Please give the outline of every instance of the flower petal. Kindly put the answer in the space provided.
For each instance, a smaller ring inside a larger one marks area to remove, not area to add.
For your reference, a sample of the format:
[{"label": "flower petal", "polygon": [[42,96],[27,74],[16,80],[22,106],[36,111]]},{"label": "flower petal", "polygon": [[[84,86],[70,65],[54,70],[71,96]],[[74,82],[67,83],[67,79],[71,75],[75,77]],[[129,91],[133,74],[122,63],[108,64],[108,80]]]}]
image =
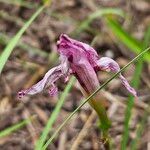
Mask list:
[{"label": "flower petal", "polygon": [[64,55],[70,59],[71,59],[73,56],[75,60],[78,60],[83,57],[87,58],[91,65],[94,66],[96,65],[96,61],[100,58],[99,57],[96,51],[89,45],[85,43],[77,41],[77,40],[72,39],[66,35],[64,34],[63,33],[60,37],[59,41],[57,43],[59,53]]},{"label": "flower petal", "polygon": [[[118,63],[110,58],[106,57],[104,57],[100,58],[97,62],[97,68],[95,69],[99,70],[103,70],[109,72],[110,72],[110,71],[115,73],[119,71],[120,69],[119,65],[118,64]],[[128,82],[125,78],[125,77],[122,76],[120,72],[119,78],[120,78],[122,83],[127,90],[136,97],[137,95],[137,94],[134,88],[131,87]]]},{"label": "flower petal", "polygon": [[69,64],[68,59],[66,56],[62,55],[60,55],[60,59],[59,57],[61,63],[61,67],[62,73],[67,75],[69,72],[69,66],[70,68]]},{"label": "flower petal", "polygon": [[58,88],[53,84],[49,89],[49,94],[50,96],[54,96],[58,94]]},{"label": "flower petal", "polygon": [[95,66],[98,59],[98,55],[94,49],[90,46],[89,45],[78,41],[70,38],[67,35],[63,34],[60,36],[60,40],[58,42],[58,52],[59,52],[61,56],[66,57],[69,63],[70,69],[71,71],[76,77],[85,91],[89,94],[96,90],[97,87],[98,89],[99,83],[94,67]]},{"label": "flower petal", "polygon": [[53,92],[56,88],[54,85],[55,81],[59,79],[60,77],[64,75],[62,72],[62,66],[60,65],[51,69],[45,74],[44,78],[30,88],[25,90],[23,90],[19,92],[18,93],[18,97],[21,98],[26,95],[29,94],[29,95],[33,95],[40,92],[44,89],[50,87],[50,86],[55,87],[55,88],[51,88],[54,89],[49,91],[52,91],[50,92],[49,92],[52,96],[55,92]]}]

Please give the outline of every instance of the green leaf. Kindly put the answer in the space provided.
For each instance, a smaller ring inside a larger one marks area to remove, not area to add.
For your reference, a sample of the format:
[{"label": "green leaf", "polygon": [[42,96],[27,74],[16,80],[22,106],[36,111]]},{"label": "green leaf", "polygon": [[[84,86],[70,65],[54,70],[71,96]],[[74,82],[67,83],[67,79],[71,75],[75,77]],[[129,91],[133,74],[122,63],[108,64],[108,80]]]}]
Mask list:
[{"label": "green leaf", "polygon": [[73,76],[68,83],[63,93],[62,93],[58,102],[49,119],[43,131],[42,132],[42,133],[39,140],[37,141],[36,145],[35,150],[41,150],[45,142],[49,132],[51,131],[52,127],[52,126],[56,120],[58,116],[62,106],[63,106],[65,100],[71,88],[75,82],[75,78]]},{"label": "green leaf", "polygon": [[[129,130],[129,124],[131,117],[132,113],[132,109],[134,105],[134,98],[131,94],[128,99],[127,105],[125,113],[124,129],[123,135],[122,135],[121,150],[126,150],[127,140],[128,142]],[[142,71],[143,65],[143,60],[144,59],[140,58],[136,65],[135,71],[133,77],[131,85],[136,89],[138,88],[140,81],[140,76]]]},{"label": "green leaf", "polygon": [[[42,57],[48,57],[48,55],[44,50],[40,49],[34,47],[24,43],[20,40],[20,42],[19,40],[16,46],[32,54],[34,54],[38,55]],[[3,33],[0,32],[0,44],[5,45],[7,45],[9,42],[11,38],[11,37],[8,36]]]},{"label": "green leaf", "polygon": [[131,146],[131,150],[137,150],[140,140],[140,138],[144,129],[146,122],[147,119],[150,113],[150,111],[149,113],[150,108],[149,106],[143,115],[141,122],[138,124],[138,127],[136,132],[136,136],[134,140],[132,142],[130,148]]},{"label": "green leaf", "polygon": [[33,117],[31,117],[27,119],[20,122],[5,129],[1,131],[0,132],[0,138],[4,137],[12,133],[13,132],[14,132],[28,124],[33,120]]},{"label": "green leaf", "polygon": [[[126,32],[121,26],[118,22],[109,17],[106,17],[107,24],[110,28],[113,33],[118,39],[118,40],[124,44],[131,50],[137,54],[140,53],[141,49],[143,49],[143,46],[142,42],[138,41],[133,37]],[[144,60],[147,60],[145,61],[150,62],[150,53],[146,53],[148,54],[144,56]]]},{"label": "green leaf", "polygon": [[[122,150],[126,150],[127,144],[129,136],[129,122],[131,117],[131,113],[133,112],[131,112],[134,105],[134,97],[132,96],[130,96],[128,100],[125,116],[124,129],[124,131],[122,137],[121,148]],[[133,87],[137,89],[139,85],[140,81],[140,77],[142,72],[143,64],[143,58],[139,58],[141,59],[137,62],[136,67],[134,74],[134,78],[132,79],[132,83]],[[143,46],[143,48],[145,48],[149,45],[150,35],[150,26],[146,32],[144,39]],[[133,147],[137,147],[135,146],[133,145]],[[136,144],[136,142],[133,143]]]},{"label": "green leaf", "polygon": [[46,6],[41,6],[31,17],[25,24],[18,32],[10,41],[6,47],[3,51],[1,55],[0,56],[0,75],[2,71],[4,67],[4,66],[8,59],[15,46],[16,46],[19,40],[23,34],[30,25],[34,20],[42,11],[45,7]]}]

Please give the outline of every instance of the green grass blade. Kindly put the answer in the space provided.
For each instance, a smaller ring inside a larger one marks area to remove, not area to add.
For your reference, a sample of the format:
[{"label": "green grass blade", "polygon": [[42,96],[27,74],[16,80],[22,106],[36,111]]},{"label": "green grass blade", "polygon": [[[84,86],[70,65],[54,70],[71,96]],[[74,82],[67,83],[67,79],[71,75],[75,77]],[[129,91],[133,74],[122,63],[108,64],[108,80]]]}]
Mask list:
[{"label": "green grass blade", "polygon": [[[129,123],[131,116],[131,112],[134,105],[134,97],[130,96],[128,100],[127,108],[126,111],[125,116],[124,131],[122,138],[121,149],[124,150],[126,149],[127,141],[128,143],[129,133]],[[142,58],[137,62],[136,67],[136,69],[134,75],[134,79],[133,77],[132,83],[134,88],[138,88],[140,80],[140,76],[142,71],[143,65],[143,60]],[[147,30],[144,38],[143,47],[143,48],[147,47],[149,45],[150,35],[150,28],[149,26],[148,31]],[[134,144],[136,144],[135,141]],[[135,145],[134,147],[136,147]]]},{"label": "green grass blade", "polygon": [[[125,115],[124,130],[122,137],[121,148],[121,150],[126,150],[126,145],[128,140],[129,132],[129,122],[131,117],[131,113],[133,112],[131,112],[134,105],[134,98],[131,94],[128,99],[127,107],[126,110]],[[135,89],[137,89],[139,84],[141,72],[143,67],[143,60],[144,59],[140,58],[137,63],[136,66],[135,71],[133,77],[134,75],[134,77],[131,84]]]},{"label": "green grass blade", "polygon": [[146,47],[150,45],[150,26],[149,26],[145,34],[143,45],[143,47]]},{"label": "green grass blade", "polygon": [[[38,56],[44,57],[48,57],[48,54],[43,50],[30,45],[24,43],[20,40],[19,40],[16,46],[30,53],[40,55]],[[0,44],[5,46],[6,45],[8,44],[11,38],[11,37],[8,36],[3,33],[0,32]]]},{"label": "green grass blade", "polygon": [[150,107],[148,107],[144,114],[142,118],[142,120],[139,125],[136,132],[136,136],[134,140],[132,142],[130,147],[132,148],[129,150],[137,150],[137,149],[139,142],[141,136],[143,131],[144,131],[144,126],[145,128],[146,121],[148,117],[150,112],[149,113]]},{"label": "green grass blade", "polygon": [[75,82],[75,78],[73,77],[72,76],[66,87],[64,91],[60,97],[60,98],[54,110],[51,115],[51,116],[48,121],[45,128],[44,129],[41,135],[39,140],[37,141],[36,145],[35,150],[41,150],[43,146],[45,143],[46,139],[48,135],[48,134],[52,128],[52,126],[56,120],[61,109],[62,105],[63,105],[67,95],[68,95],[69,92],[72,86]]},{"label": "green grass blade", "polygon": [[[122,138],[121,147],[122,150],[125,150],[126,149],[127,141],[128,143],[129,131],[129,123],[131,116],[131,112],[134,105],[134,98],[133,96],[129,96],[129,97],[126,110],[125,117],[124,130]],[[132,80],[132,84],[134,88],[138,88],[140,81],[140,76],[142,71],[143,65],[143,58],[139,58],[141,59],[137,62],[136,67],[134,74],[134,78]],[[150,31],[149,31],[150,29],[148,29],[148,33],[147,31],[146,33],[143,44],[143,48],[147,47],[149,43],[148,44],[150,37]]]},{"label": "green grass blade", "polygon": [[104,15],[110,15],[110,14],[122,16],[123,18],[124,14],[123,11],[121,9],[113,8],[100,8],[100,10],[98,10],[89,15],[89,17],[85,20],[82,22],[81,23],[77,29],[76,30],[77,33],[79,34],[79,33],[87,28],[88,28],[89,24],[95,19]]},{"label": "green grass blade", "polygon": [[[129,122],[131,117],[132,109],[134,105],[134,97],[130,95],[128,99],[127,107],[126,110],[125,115],[124,130],[122,137],[121,148],[121,150],[126,150],[126,147],[129,135]],[[140,76],[142,69],[142,61],[143,63],[142,59],[138,62],[137,66],[138,65],[135,70],[133,84],[131,85],[135,88],[137,88],[139,84]]]},{"label": "green grass blade", "polygon": [[23,34],[30,25],[34,20],[42,11],[44,9],[45,5],[44,5],[40,7],[31,17],[25,24],[18,32],[10,41],[6,47],[3,51],[1,55],[0,56],[0,75],[2,71],[4,67],[4,66],[8,59],[15,46],[16,46],[19,40]]},{"label": "green grass blade", "polygon": [[5,129],[1,131],[0,132],[0,138],[4,137],[16,131],[26,125],[30,123],[33,119],[33,117],[31,117],[18,123],[14,125],[12,125],[12,126]]},{"label": "green grass blade", "polygon": [[[107,17],[106,20],[108,25],[113,33],[118,39],[120,41],[125,44],[128,48],[137,54],[140,53],[141,49],[143,49],[143,47],[142,43],[138,41],[127,33],[121,26],[118,22],[114,20],[109,17]],[[146,53],[148,54],[144,56],[144,60],[148,61],[149,63],[150,61],[150,53]]]},{"label": "green grass blade", "polygon": [[118,72],[114,74],[114,75],[103,84],[94,92],[86,99],[69,115],[60,126],[59,126],[51,137],[46,143],[43,147],[42,150],[45,150],[48,146],[58,134],[60,131],[68,122],[75,114],[82,106],[86,103],[97,93],[103,88],[111,81],[117,76],[130,65],[142,56],[147,52],[150,50],[150,47],[148,48],[143,51],[133,59],[125,66]]}]

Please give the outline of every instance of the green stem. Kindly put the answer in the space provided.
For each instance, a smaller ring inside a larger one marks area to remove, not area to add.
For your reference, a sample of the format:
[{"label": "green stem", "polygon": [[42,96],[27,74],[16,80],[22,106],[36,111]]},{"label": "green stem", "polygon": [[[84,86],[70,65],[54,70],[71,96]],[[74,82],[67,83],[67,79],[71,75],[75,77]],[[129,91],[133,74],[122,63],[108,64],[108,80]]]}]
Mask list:
[{"label": "green stem", "polygon": [[109,149],[110,145],[109,134],[108,132],[110,127],[111,127],[111,122],[108,117],[106,111],[105,106],[101,99],[93,97],[95,98],[90,100],[89,99],[89,103],[94,110],[96,111],[99,118],[100,124],[100,128],[102,132],[102,138],[101,138],[104,143],[105,148]]},{"label": "green stem", "polygon": [[89,102],[89,103],[92,107],[97,113],[100,121],[100,126],[103,132],[106,131],[104,132],[108,131],[109,127],[110,129],[111,123],[108,117],[107,118],[107,114],[103,103],[99,101],[101,100],[100,99],[96,100],[98,99],[91,99]]}]

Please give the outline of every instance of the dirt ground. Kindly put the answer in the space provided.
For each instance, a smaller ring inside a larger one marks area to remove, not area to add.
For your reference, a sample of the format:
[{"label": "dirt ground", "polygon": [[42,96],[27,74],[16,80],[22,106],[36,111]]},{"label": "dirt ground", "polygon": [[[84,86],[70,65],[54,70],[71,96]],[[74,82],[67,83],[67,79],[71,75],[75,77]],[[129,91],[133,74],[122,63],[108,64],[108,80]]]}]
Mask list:
[{"label": "dirt ground", "polygon": [[[46,71],[53,66],[56,66],[59,62],[57,55],[55,59],[51,56],[57,51],[56,43],[61,33],[65,33],[78,40],[90,44],[95,36],[97,36],[93,46],[96,49],[100,56],[106,56],[111,57],[117,61],[121,67],[122,67],[135,57],[135,54],[115,38],[103,18],[96,19],[90,23],[90,29],[85,30],[77,34],[76,30],[80,23],[88,17],[93,12],[102,8],[119,8],[123,10],[127,17],[124,19],[118,16],[118,20],[127,31],[137,39],[142,41],[146,31],[150,24],[150,1],[146,0],[88,0],[65,0],[67,1],[58,0],[53,2],[52,5],[41,13],[24,34],[8,60],[0,77],[0,131],[5,129],[18,122],[31,116],[35,116],[34,121],[6,137],[0,138],[0,150],[32,150],[42,130],[55,107],[61,93],[64,89],[66,84],[62,81],[58,82],[59,90],[59,95],[54,97],[51,97],[45,92],[31,96],[25,96],[22,100],[18,100],[17,93],[20,89],[24,89],[29,87],[41,79]],[[63,129],[48,149],[53,150],[70,150],[75,144],[77,150],[95,150],[104,149],[103,142],[100,138],[100,131],[97,125],[97,116],[92,110],[88,103],[81,108],[81,109]],[[23,6],[11,3],[11,1],[0,0],[0,51],[1,53],[9,41],[23,25],[28,18],[35,12],[41,1],[32,0],[34,1],[28,0],[28,5]],[[110,130],[110,134],[113,141],[113,146],[115,150],[120,150],[120,146],[123,132],[124,119],[125,115],[126,101],[128,97],[128,93],[125,88],[121,85],[120,81],[117,77],[107,86],[104,92],[105,96],[110,103],[107,111],[109,116],[112,121],[112,126]],[[134,107],[132,111],[132,118],[130,122],[130,135],[127,149],[130,149],[131,141],[136,137],[136,130],[144,115],[145,109],[149,105],[150,95],[150,64],[144,62],[144,65],[140,80],[140,85],[137,90],[139,99],[135,101]],[[80,103],[83,98],[84,98],[80,90],[79,84],[75,83],[68,95],[55,124],[54,123],[52,133],[63,121]],[[150,150],[150,119],[148,115],[141,137],[138,143],[138,150]],[[135,64],[133,64],[122,73],[130,82],[133,76],[135,68]],[[102,83],[112,75],[102,72],[98,75],[101,82]],[[80,141],[76,140],[81,130],[85,124],[87,125]]]}]

